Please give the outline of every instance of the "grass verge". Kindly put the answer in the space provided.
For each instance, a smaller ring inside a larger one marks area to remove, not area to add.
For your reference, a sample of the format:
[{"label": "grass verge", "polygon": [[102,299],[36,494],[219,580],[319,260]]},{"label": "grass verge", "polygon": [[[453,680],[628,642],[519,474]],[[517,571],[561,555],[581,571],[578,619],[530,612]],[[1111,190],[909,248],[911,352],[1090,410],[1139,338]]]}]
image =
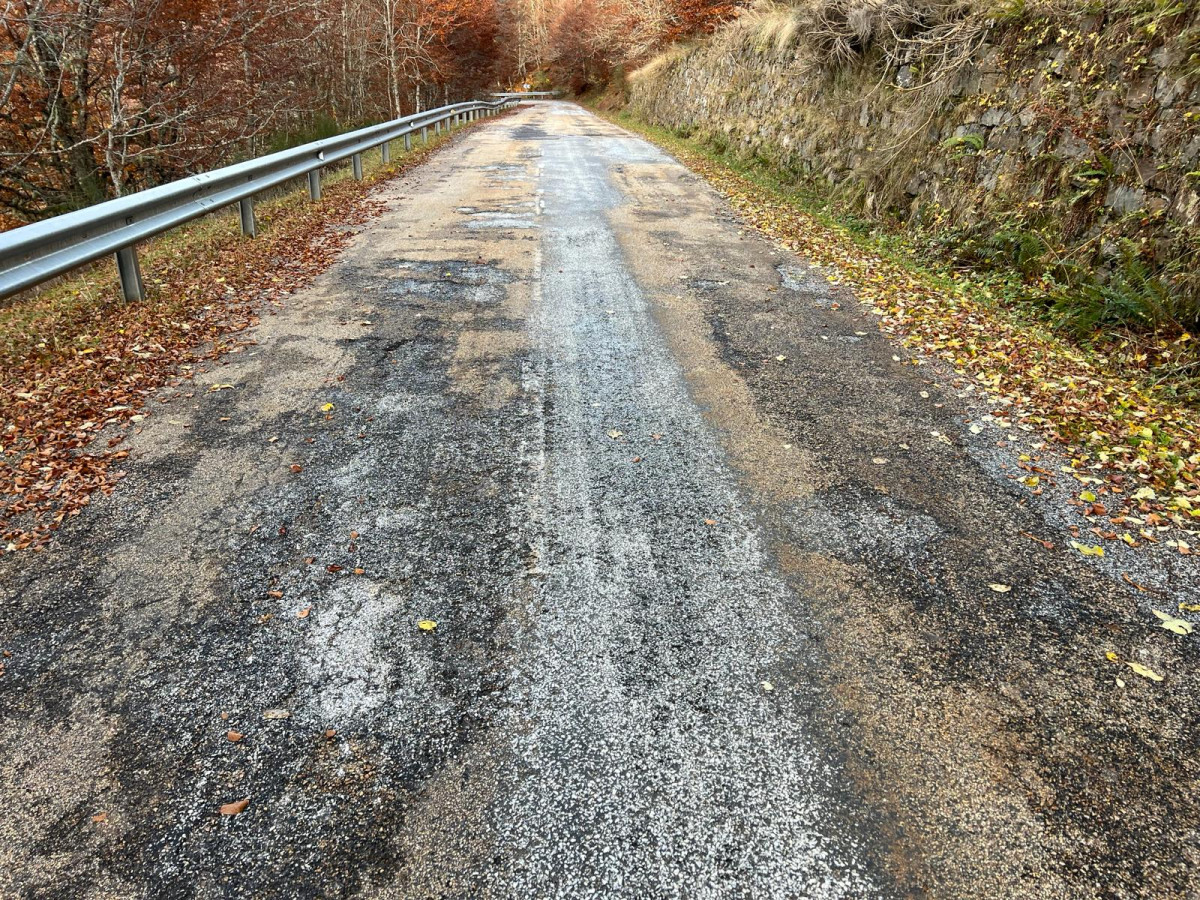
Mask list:
[{"label": "grass verge", "polygon": [[1193,550],[1176,528],[1200,534],[1200,410],[1176,396],[1162,373],[1172,360],[1193,354],[1188,333],[1160,341],[1155,365],[1144,352],[1120,342],[1108,347],[1088,347],[1045,326],[1032,315],[1004,305],[1004,273],[985,276],[927,265],[896,235],[879,234],[855,220],[837,217],[823,197],[798,187],[759,161],[747,160],[642,121],[628,112],[595,112],[659,145],[718,189],[747,224],[786,248],[812,260],[831,283],[845,285],[874,313],[881,328],[921,355],[941,359],[990,403],[995,424],[1041,434],[1071,461],[1062,473],[1043,472],[1031,460],[1022,461],[1029,474],[1022,480],[1036,494],[1040,478],[1065,475],[1079,482],[1074,495],[1082,513],[1094,519],[1095,543],[1076,545],[1080,552],[1102,556],[1104,542],[1120,540],[1129,545],[1163,541],[1187,555]]}]

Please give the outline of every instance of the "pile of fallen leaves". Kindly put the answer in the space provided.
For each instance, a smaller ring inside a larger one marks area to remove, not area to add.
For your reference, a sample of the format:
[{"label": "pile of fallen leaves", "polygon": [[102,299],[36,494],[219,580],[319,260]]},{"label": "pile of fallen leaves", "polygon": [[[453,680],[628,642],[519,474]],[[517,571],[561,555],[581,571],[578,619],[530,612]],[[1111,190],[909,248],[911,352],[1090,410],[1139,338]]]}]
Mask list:
[{"label": "pile of fallen leaves", "polygon": [[[901,261],[876,252],[841,227],[797,208],[774,190],[754,182],[682,140],[666,140],[646,128],[646,137],[666,145],[677,158],[715,187],[748,224],[786,248],[809,258],[830,283],[846,285],[877,317],[883,331],[899,336],[912,350],[946,361],[989,400],[993,422],[1002,428],[1021,427],[1043,434],[1071,460],[1064,472],[1080,484],[1075,493],[1083,515],[1108,517],[1113,527],[1092,528],[1097,537],[1131,544],[1158,540],[1162,530],[1172,524],[1193,531],[1200,525],[1200,411],[1170,402],[1108,363],[1103,355],[1088,352],[1004,314],[1003,310],[984,302],[979,286],[963,275],[948,284]],[[1184,540],[1170,541],[1183,554],[1192,550]],[[1036,489],[1039,476],[1034,473],[1023,480]],[[1085,549],[1102,556],[1101,546]],[[1036,465],[1022,466],[1036,474]]]},{"label": "pile of fallen leaves", "polygon": [[[111,265],[100,264],[82,276],[0,310],[0,553],[40,546],[67,517],[78,514],[96,490],[109,494],[121,474],[113,465],[126,457],[123,426],[137,426],[145,417],[142,409],[159,387],[175,376],[190,377],[196,365],[249,342],[238,335],[255,322],[257,308],[299,290],[330,265],[352,234],[344,226],[362,224],[382,211],[383,205],[369,196],[372,186],[419,163],[433,147],[419,149],[359,182],[345,177],[326,185],[321,203],[313,204],[300,192],[258,205],[259,238],[245,240],[238,231],[235,214],[206,219],[157,240],[142,250],[148,295],[146,302],[123,303]],[[117,434],[92,444],[101,431]]]}]

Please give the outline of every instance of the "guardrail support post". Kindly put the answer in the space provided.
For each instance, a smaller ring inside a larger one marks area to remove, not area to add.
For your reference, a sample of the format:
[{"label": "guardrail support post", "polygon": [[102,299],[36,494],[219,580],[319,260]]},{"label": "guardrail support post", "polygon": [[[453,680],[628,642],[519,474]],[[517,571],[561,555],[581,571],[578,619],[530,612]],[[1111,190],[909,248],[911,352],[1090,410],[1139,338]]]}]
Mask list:
[{"label": "guardrail support post", "polygon": [[381,159],[384,164],[388,164],[391,160],[390,141],[385,141],[381,146]]},{"label": "guardrail support post", "polygon": [[244,198],[239,201],[239,208],[241,231],[243,235],[252,238],[257,235],[253,198]]},{"label": "guardrail support post", "polygon": [[421,137],[423,143],[428,143],[428,130],[427,126],[421,128]]},{"label": "guardrail support post", "polygon": [[353,170],[353,175],[356,180],[363,180],[363,166],[361,153],[357,153],[352,156]]},{"label": "guardrail support post", "polygon": [[411,152],[412,148],[412,144],[411,133],[406,133],[403,137],[404,142],[404,146],[405,152]]},{"label": "guardrail support post", "polygon": [[137,302],[145,299],[144,285],[135,246],[130,246],[117,250],[116,257],[119,277],[124,299],[128,302]]},{"label": "guardrail support post", "polygon": [[316,169],[308,172],[308,178],[310,197],[311,201],[319,201],[321,198],[321,169]]}]

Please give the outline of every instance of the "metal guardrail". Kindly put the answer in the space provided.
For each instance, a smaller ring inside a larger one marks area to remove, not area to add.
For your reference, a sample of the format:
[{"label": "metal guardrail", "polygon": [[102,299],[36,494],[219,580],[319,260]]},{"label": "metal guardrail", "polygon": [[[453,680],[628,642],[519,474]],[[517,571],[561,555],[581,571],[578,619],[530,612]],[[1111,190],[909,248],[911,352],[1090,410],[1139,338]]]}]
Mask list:
[{"label": "metal guardrail", "polygon": [[514,105],[512,100],[501,98],[494,101],[473,101],[449,105],[343,134],[190,177],[0,233],[0,298],[8,297],[105,256],[115,253],[123,295],[128,300],[144,300],[145,292],[136,250],[138,243],[221,208],[238,204],[243,235],[256,236],[253,197],[258,193],[307,174],[311,200],[321,197],[321,169],[351,157],[355,178],[362,179],[362,153],[381,146],[384,162],[390,161],[390,142],[403,138],[406,151],[412,148],[412,135],[419,130],[424,141],[431,127],[435,133],[490,115]]},{"label": "metal guardrail", "polygon": [[504,100],[548,99],[560,97],[562,92],[558,90],[552,91],[507,92],[493,92],[488,96]]}]

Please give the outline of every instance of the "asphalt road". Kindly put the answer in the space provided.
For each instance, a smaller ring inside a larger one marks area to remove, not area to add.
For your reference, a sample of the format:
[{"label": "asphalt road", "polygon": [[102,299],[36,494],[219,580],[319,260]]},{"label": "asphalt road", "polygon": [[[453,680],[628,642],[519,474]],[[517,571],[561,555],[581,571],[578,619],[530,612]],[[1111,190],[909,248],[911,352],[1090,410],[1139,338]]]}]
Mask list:
[{"label": "asphalt road", "polygon": [[[914,366],[855,303],[799,260],[745,231],[704,183],[652,146],[569,104],[546,103],[468,132],[411,174],[380,189],[387,208],[315,285],[263,314],[253,346],[165,392],[138,436],[120,489],[68,524],[48,552],[0,558],[0,644],[9,654],[0,683],[0,897],[790,898],[1181,898],[1197,896],[1199,853],[1196,645],[1154,627],[1148,608],[1196,595],[1196,570],[1186,558],[1144,557],[1088,562],[1066,547],[1068,515],[1056,497],[1035,498],[1012,477],[1024,437],[978,428],[987,407],[933,365]],[[1108,649],[1169,674],[1153,684],[1104,659]],[[1118,577],[1122,570],[1169,596],[1141,594]]]}]

